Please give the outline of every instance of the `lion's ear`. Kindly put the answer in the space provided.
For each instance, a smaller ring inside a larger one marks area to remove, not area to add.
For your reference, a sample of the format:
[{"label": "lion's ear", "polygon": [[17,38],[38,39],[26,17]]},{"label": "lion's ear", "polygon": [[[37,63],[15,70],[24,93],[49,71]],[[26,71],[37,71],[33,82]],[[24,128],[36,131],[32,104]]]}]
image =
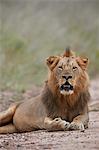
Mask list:
[{"label": "lion's ear", "polygon": [[89,60],[88,58],[77,57],[76,60],[79,66],[84,70],[86,70],[87,66],[88,66]]},{"label": "lion's ear", "polygon": [[50,70],[53,70],[58,63],[60,59],[60,57],[58,56],[51,56],[47,58],[46,61],[47,64]]}]

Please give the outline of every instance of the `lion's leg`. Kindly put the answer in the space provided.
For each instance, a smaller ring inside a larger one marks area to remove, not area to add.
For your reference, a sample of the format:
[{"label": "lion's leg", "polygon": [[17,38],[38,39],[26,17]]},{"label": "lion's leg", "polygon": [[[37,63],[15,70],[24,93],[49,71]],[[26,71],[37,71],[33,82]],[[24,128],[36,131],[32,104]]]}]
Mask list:
[{"label": "lion's leg", "polygon": [[88,125],[89,117],[87,113],[83,115],[77,115],[79,116],[75,117],[71,123],[69,128],[72,130],[79,130],[84,131],[85,128],[88,128]]},{"label": "lion's leg", "polygon": [[1,126],[10,122],[11,122],[12,119],[16,109],[19,103],[14,103],[16,104],[11,105],[8,109],[2,112],[0,112],[0,126]]},{"label": "lion's leg", "polygon": [[2,134],[13,133],[17,132],[17,130],[13,124],[10,124],[0,127],[0,134]]},{"label": "lion's leg", "polygon": [[51,131],[64,130],[68,130],[70,125],[70,123],[65,121],[65,120],[60,119],[62,118],[55,118],[54,120],[50,119],[52,118],[46,117],[44,121],[45,129],[49,130],[47,131]]}]

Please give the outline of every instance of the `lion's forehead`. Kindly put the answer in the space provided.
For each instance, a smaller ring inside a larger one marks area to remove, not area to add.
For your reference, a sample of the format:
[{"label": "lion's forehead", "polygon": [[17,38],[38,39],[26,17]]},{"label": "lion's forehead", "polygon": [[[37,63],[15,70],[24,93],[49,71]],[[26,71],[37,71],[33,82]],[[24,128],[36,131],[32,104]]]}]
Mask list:
[{"label": "lion's forehead", "polygon": [[74,58],[68,57],[70,58],[66,57],[65,58],[61,58],[59,62],[59,65],[68,66],[70,66],[77,65],[76,60]]}]

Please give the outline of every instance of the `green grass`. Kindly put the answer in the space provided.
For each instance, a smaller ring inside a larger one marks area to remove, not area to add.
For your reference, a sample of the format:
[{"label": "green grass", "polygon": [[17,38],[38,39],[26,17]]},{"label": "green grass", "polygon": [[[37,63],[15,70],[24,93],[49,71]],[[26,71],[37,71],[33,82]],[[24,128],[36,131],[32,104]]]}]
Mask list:
[{"label": "green grass", "polygon": [[21,37],[17,37],[17,35],[10,33],[6,33],[8,34],[3,35],[1,39],[0,43],[2,46],[2,50],[0,51],[1,61],[0,72],[1,70],[0,77],[0,89],[4,90],[5,89],[13,89],[20,90],[18,91],[24,90],[32,86],[33,83],[39,85],[41,85],[44,79],[43,78],[45,74],[46,70],[44,66],[43,68],[44,63],[42,58],[39,58],[41,54],[42,53],[37,54],[35,50],[35,53],[33,49],[33,51],[28,51],[27,48],[28,43]]}]

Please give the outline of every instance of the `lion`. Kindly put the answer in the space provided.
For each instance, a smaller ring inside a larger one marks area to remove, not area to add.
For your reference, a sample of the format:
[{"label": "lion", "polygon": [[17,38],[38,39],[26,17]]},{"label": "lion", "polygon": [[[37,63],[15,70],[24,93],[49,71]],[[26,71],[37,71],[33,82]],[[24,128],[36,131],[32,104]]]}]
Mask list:
[{"label": "lion", "polygon": [[[70,49],[66,49],[66,50],[63,55],[57,56],[51,56],[45,60],[49,70],[48,80],[45,83],[42,92],[36,97],[30,99],[26,101],[17,102],[11,105],[8,109],[3,112],[0,113],[0,133],[2,134],[6,133],[23,132],[27,132],[42,129],[44,129],[48,131],[57,131],[61,130],[65,131],[70,130],[79,130],[83,131],[87,128],[88,128],[89,117],[88,102],[90,101],[89,84],[89,77],[87,71],[88,62],[89,62],[88,58],[84,58],[79,56],[75,56],[75,55]],[[95,109],[91,107],[92,110]]]}]

